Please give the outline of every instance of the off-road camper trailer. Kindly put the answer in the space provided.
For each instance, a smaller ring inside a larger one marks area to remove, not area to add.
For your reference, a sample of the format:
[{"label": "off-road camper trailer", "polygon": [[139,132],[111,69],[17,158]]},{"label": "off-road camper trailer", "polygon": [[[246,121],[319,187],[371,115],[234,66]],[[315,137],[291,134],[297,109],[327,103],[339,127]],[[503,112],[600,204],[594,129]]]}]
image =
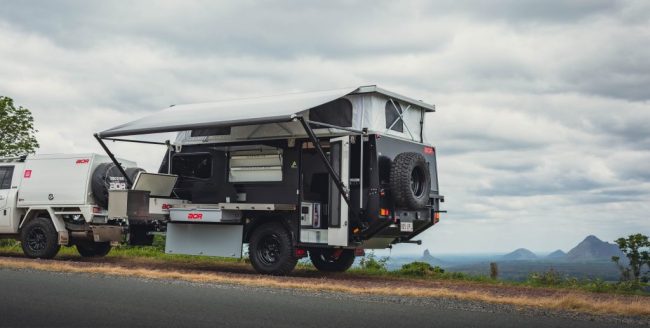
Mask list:
[{"label": "off-road camper trailer", "polygon": [[[104,141],[134,141],[123,137],[166,132],[178,132],[176,141],[169,143],[159,171],[159,175],[178,177],[167,196],[181,201],[166,205],[170,215],[147,221],[148,227],[167,230],[166,252],[224,256],[242,256],[242,244],[248,243],[250,260],[258,272],[273,274],[287,274],[293,269],[298,259],[308,255],[317,268],[324,271],[344,271],[351,266],[356,253],[368,248],[385,248],[397,243],[411,242],[415,236],[438,222],[442,197],[439,193],[435,148],[425,140],[425,114],[435,111],[433,106],[374,86],[176,106],[155,114],[96,134],[96,138],[113,159]],[[143,221],[133,217],[134,223]]]}]

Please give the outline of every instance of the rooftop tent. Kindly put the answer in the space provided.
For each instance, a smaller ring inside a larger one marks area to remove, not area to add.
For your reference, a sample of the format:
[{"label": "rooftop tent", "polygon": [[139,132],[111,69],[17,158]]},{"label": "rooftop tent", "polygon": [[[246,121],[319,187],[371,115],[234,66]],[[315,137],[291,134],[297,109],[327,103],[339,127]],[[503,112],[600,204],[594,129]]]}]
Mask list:
[{"label": "rooftop tent", "polygon": [[186,144],[212,142],[216,143],[243,140],[305,136],[306,132],[299,122],[295,122],[294,118],[300,116],[310,121],[329,124],[330,126],[312,124],[314,131],[317,135],[330,135],[342,132],[337,127],[376,132],[416,141],[422,141],[422,125],[425,112],[434,111],[434,106],[373,86],[364,87],[339,89],[333,90],[231,100],[217,102],[174,106],[157,113],[98,133],[98,137],[105,138],[167,132],[179,132],[175,144]]}]

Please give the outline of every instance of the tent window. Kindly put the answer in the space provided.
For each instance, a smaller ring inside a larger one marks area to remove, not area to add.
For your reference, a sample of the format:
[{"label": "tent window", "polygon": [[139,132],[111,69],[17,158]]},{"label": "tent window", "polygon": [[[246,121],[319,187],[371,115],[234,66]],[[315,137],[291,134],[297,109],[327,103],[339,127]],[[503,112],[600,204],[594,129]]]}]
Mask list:
[{"label": "tent window", "polygon": [[230,135],[231,133],[231,128],[232,127],[229,126],[225,127],[219,127],[211,128],[199,129],[195,129],[191,131],[191,137],[203,137],[207,136],[226,135]]},{"label": "tent window", "polygon": [[190,178],[207,179],[212,176],[212,158],[210,154],[184,154],[180,155],[175,155],[172,159],[172,173],[184,178]]},{"label": "tent window", "polygon": [[399,103],[395,101],[388,100],[385,105],[386,128],[389,129],[400,132],[403,132],[403,121],[401,115],[403,112],[401,107]]},{"label": "tent window", "polygon": [[352,105],[349,100],[342,98],[316,107],[311,109],[309,114],[310,120],[323,123],[344,127],[352,127]]}]

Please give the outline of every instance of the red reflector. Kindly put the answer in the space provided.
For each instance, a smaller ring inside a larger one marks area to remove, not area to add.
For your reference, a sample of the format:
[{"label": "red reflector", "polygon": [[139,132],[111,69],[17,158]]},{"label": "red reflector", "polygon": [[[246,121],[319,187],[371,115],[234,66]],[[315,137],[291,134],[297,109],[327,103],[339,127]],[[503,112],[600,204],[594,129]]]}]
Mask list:
[{"label": "red reflector", "polygon": [[89,163],[89,159],[78,159],[77,161],[76,159],[76,164],[85,164]]},{"label": "red reflector", "polygon": [[32,170],[25,170],[24,173],[24,178],[30,178],[32,174]]},{"label": "red reflector", "polygon": [[379,212],[380,216],[390,216],[390,211],[388,209],[382,208],[381,208]]},{"label": "red reflector", "polygon": [[361,248],[356,248],[354,252],[355,254],[355,256],[365,256],[365,250]]},{"label": "red reflector", "polygon": [[303,249],[297,248],[295,251],[296,256],[299,257],[305,257],[307,252]]},{"label": "red reflector", "polygon": [[187,219],[190,220],[202,220],[203,216],[202,213],[190,213],[187,215]]},{"label": "red reflector", "polygon": [[435,150],[433,147],[424,147],[424,153],[429,155],[434,154]]}]

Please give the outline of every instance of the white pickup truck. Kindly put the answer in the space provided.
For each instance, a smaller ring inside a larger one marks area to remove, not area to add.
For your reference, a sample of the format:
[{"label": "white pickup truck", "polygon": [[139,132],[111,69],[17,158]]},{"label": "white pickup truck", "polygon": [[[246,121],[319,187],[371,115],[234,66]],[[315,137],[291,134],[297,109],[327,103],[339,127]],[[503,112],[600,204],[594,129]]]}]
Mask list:
[{"label": "white pickup truck", "polygon": [[[128,189],[127,182],[108,156],[95,154],[55,154],[53,155],[33,155],[14,158],[0,158],[0,237],[19,239],[26,256],[34,258],[53,258],[58,252],[61,245],[69,246],[74,245],[82,256],[105,256],[110,250],[112,245],[124,239],[127,221],[108,219],[108,189]],[[143,170],[137,169],[132,161],[120,160],[128,175],[133,176]]]}]

